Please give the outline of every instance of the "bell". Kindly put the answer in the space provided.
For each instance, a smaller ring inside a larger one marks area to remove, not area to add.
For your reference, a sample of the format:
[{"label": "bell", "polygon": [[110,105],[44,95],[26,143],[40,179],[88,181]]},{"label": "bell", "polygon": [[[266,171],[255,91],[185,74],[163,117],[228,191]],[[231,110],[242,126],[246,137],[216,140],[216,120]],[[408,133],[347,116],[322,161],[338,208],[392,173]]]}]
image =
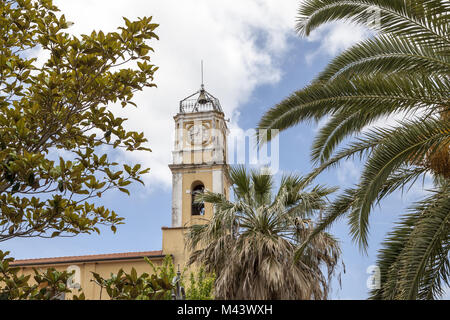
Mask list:
[{"label": "bell", "polygon": [[207,103],[208,101],[207,96],[206,98],[205,92],[204,90],[200,90],[200,94],[197,101],[199,104],[203,104],[202,105]]}]

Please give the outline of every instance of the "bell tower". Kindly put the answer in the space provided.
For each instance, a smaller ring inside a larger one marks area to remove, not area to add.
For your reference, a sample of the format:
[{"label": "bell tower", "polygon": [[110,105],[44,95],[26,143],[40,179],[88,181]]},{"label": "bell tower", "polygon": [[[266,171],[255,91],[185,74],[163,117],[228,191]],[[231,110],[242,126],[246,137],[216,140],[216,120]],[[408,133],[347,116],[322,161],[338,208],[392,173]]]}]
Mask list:
[{"label": "bell tower", "polygon": [[207,191],[224,194],[228,199],[229,195],[229,186],[227,158],[227,140],[228,130],[222,109],[219,100],[206,91],[202,83],[200,90],[180,101],[179,112],[174,116],[175,128],[175,137],[172,163],[169,167],[172,173],[172,227],[163,227],[163,254],[172,254],[175,263],[184,266],[189,257],[185,246],[184,235],[186,228],[194,224],[203,224],[212,217],[213,209],[211,205],[194,202],[196,194]]}]

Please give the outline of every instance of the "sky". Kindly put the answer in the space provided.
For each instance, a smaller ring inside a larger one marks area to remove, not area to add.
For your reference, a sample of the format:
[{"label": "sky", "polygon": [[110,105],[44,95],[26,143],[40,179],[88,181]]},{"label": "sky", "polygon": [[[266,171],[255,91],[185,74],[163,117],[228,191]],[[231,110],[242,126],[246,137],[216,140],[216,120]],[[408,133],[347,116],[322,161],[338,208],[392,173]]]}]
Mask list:
[{"label": "sky", "polygon": [[[171,226],[171,175],[168,165],[171,161],[174,128],[173,117],[178,111],[179,101],[198,90],[201,84],[200,61],[204,60],[204,82],[207,90],[220,100],[230,127],[234,133],[254,128],[265,111],[311,81],[333,57],[356,42],[371,36],[371,32],[363,28],[343,23],[334,23],[323,26],[307,38],[300,38],[294,33],[298,0],[248,0],[242,1],[208,0],[131,0],[125,1],[88,0],[68,1],[53,1],[73,24],[68,31],[77,35],[95,30],[112,31],[124,24],[122,16],[132,19],[144,16],[153,16],[153,22],[161,25],[155,30],[160,40],[149,43],[156,52],[150,56],[159,69],[155,75],[156,88],[149,88],[135,95],[136,109],[111,106],[115,113],[128,119],[126,127],[134,131],[143,131],[153,152],[117,153],[113,155],[120,162],[141,163],[152,170],[144,179],[146,186],[136,185],[130,188],[131,196],[112,190],[96,202],[112,209],[125,218],[125,224],[120,226],[115,234],[103,227],[101,235],[82,235],[71,238],[34,239],[15,239],[0,243],[0,250],[9,250],[16,259],[156,250],[161,250],[162,226]],[[348,236],[349,232],[345,219],[335,224],[329,231],[341,241],[346,273],[342,273],[342,286],[334,279],[331,299],[366,299],[368,295],[367,282],[369,275],[366,269],[375,264],[377,250],[386,234],[412,201],[423,198],[426,186],[416,186],[407,194],[395,193],[374,210],[370,222],[371,229],[370,244],[367,254],[363,254]],[[310,150],[314,135],[323,122],[301,124],[282,133],[279,138],[279,176],[283,173],[295,172],[303,175],[311,171]],[[360,162],[350,160],[320,175],[317,182],[342,188],[356,183],[361,169]],[[46,52],[36,52],[41,64],[47,57]]]}]

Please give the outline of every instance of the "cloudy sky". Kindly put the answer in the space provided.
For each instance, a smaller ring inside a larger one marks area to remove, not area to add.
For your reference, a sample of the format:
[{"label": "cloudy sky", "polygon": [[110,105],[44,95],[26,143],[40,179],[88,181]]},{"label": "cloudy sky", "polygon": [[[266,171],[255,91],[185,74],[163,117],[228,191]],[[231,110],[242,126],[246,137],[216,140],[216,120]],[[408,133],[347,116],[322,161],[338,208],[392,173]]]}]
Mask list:
[{"label": "cloudy sky", "polygon": [[[153,250],[161,249],[161,226],[170,224],[171,200],[171,174],[167,166],[170,162],[173,143],[173,116],[177,113],[179,101],[200,88],[200,60],[204,61],[204,76],[206,89],[220,100],[232,129],[236,131],[254,128],[264,111],[313,79],[333,56],[357,41],[371,35],[366,29],[337,22],[323,27],[306,39],[296,37],[294,30],[298,0],[250,0],[236,1],[214,0],[130,0],[126,1],[88,0],[68,1],[56,0],[55,3],[68,20],[76,23],[68,30],[77,35],[95,30],[112,31],[123,24],[122,16],[132,19],[143,16],[153,16],[153,21],[161,25],[155,31],[161,39],[150,44],[156,50],[152,57],[153,63],[160,67],[154,79],[159,88],[150,88],[136,95],[135,100],[139,108],[122,109],[111,107],[128,118],[128,128],[144,132],[153,153],[121,154],[119,160],[144,163],[152,171],[145,179],[146,187],[134,186],[130,197],[121,193],[111,192],[99,201],[126,218],[126,225],[120,226],[116,235],[105,229],[101,236],[79,236],[74,238],[52,239],[13,240],[0,244],[0,250],[9,249],[16,258],[26,258]],[[375,262],[377,249],[386,233],[409,202],[423,196],[423,189],[419,186],[406,196],[397,193],[383,203],[383,210],[376,208],[371,223],[371,246],[367,255],[362,255],[348,237],[348,229],[345,221],[336,224],[331,231],[342,241],[346,271],[342,276],[342,289],[334,282],[333,299],[363,299],[367,297],[367,268]],[[280,172],[307,173],[311,167],[309,152],[313,136],[319,124],[301,124],[280,135]],[[359,162],[347,161],[342,166],[319,177],[319,182],[344,187],[356,182],[360,169]],[[40,61],[45,60],[45,53],[40,52]]]},{"label": "cloudy sky", "polygon": [[[68,20],[76,23],[68,30],[75,34],[89,33],[93,30],[114,31],[119,26],[123,25],[123,16],[131,19],[143,16],[153,16],[153,21],[161,25],[156,31],[161,40],[150,43],[154,48],[153,63],[160,67],[155,79],[158,89],[148,90],[135,96],[140,109],[134,110],[125,109],[123,113],[129,118],[128,127],[134,130],[144,131],[150,142],[153,153],[130,155],[149,165],[153,172],[148,178],[150,188],[170,187],[171,178],[168,166],[173,139],[172,134],[173,116],[177,111],[179,100],[196,91],[200,85],[200,61],[204,59],[204,79],[207,90],[220,99],[226,114],[231,120],[231,127],[235,129],[241,128],[239,122],[244,116],[241,109],[252,97],[259,86],[279,84],[286,70],[282,68],[283,61],[291,56],[297,40],[294,33],[295,18],[298,1],[276,1],[248,0],[237,3],[233,1],[205,0],[181,1],[156,1],[140,0],[129,1],[126,6],[120,1],[86,0],[82,1],[54,1]],[[365,32],[342,24],[316,33],[305,41],[316,44],[304,54],[305,60],[301,63],[313,64],[318,56],[331,56],[364,36]],[[47,56],[43,52],[41,61]]]}]

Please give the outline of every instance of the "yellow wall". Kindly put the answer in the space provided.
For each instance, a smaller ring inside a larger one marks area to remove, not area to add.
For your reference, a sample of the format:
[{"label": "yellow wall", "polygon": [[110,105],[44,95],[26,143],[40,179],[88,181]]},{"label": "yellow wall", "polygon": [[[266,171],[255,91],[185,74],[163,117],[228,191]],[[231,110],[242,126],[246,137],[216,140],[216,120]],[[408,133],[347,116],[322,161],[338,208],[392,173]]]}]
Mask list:
[{"label": "yellow wall", "polygon": [[188,227],[195,224],[203,224],[212,218],[213,212],[212,204],[205,204],[205,216],[192,216],[192,194],[185,191],[192,190],[193,185],[197,182],[202,182],[207,190],[213,191],[213,178],[212,171],[222,169],[223,173],[223,184],[226,196],[228,199],[229,182],[227,169],[227,165],[222,165],[200,166],[194,167],[187,165],[188,166],[171,167],[172,172],[182,172],[182,227],[174,228],[163,227],[163,254],[173,254],[175,265],[180,264],[181,270],[188,265],[189,253],[185,245],[185,233]]},{"label": "yellow wall", "polygon": [[180,270],[183,270],[187,265],[187,261],[189,254],[186,249],[185,246],[184,234],[187,228],[171,228],[163,227],[162,230],[163,244],[162,246],[163,254],[170,254],[173,256],[173,260],[175,267],[180,266]]},{"label": "yellow wall", "polygon": [[[100,286],[91,281],[93,279],[92,272],[97,273],[104,278],[110,278],[111,273],[117,274],[118,271],[122,268],[125,272],[129,273],[133,266],[136,270],[138,275],[139,275],[145,272],[149,274],[153,273],[151,266],[143,259],[109,261],[80,263],[54,264],[36,266],[36,268],[44,272],[48,268],[53,267],[59,271],[66,271],[69,266],[77,266],[80,270],[80,285],[85,295],[86,299],[92,300],[96,300],[100,299]],[[25,275],[31,275],[30,284],[35,283],[33,278],[34,272],[31,266],[24,267],[21,267],[21,273]],[[156,266],[161,265],[163,258],[152,258],[151,260]],[[103,290],[101,300],[109,299],[109,298],[105,290]],[[78,294],[78,289],[73,289],[73,294]],[[69,294],[65,297],[70,299],[72,295]]]}]

